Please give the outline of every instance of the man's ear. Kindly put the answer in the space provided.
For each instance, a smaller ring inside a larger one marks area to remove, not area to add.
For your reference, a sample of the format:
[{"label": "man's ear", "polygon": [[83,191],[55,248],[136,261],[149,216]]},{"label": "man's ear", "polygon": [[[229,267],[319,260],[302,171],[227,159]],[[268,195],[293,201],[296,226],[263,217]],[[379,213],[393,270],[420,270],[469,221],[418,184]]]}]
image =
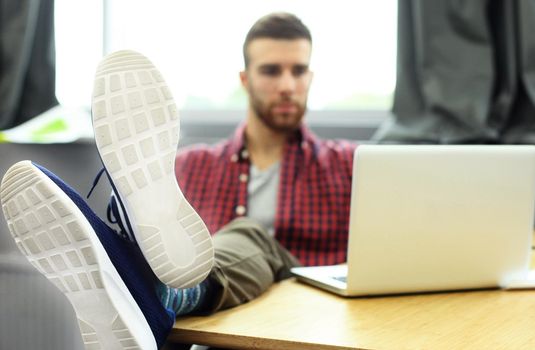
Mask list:
[{"label": "man's ear", "polygon": [[249,84],[247,72],[248,71],[244,70],[242,72],[241,70],[239,74],[241,83],[241,85],[246,89],[244,90],[248,90],[248,82]]}]

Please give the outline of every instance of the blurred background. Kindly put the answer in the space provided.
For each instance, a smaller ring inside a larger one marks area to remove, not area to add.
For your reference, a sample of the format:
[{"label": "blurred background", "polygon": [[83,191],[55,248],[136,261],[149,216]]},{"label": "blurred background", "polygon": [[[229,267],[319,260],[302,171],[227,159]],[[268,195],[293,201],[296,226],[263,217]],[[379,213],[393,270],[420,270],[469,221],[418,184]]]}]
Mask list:
[{"label": "blurred background", "polygon": [[[362,143],[515,144],[535,143],[535,39],[535,0],[341,0],[319,1],[293,0],[198,0],[194,1],[144,0],[0,0],[0,174],[17,161],[31,159],[52,170],[86,196],[101,165],[94,146],[90,117],[90,107],[95,68],[104,55],[120,49],[134,49],[146,55],[159,67],[169,84],[181,114],[181,147],[196,142],[214,143],[228,136],[244,117],[247,104],[246,95],[240,86],[238,72],[243,69],[242,44],[248,29],[260,17],[270,12],[285,11],[295,13],[311,29],[313,40],[312,69],[315,74],[309,98],[308,124],[315,133],[326,138],[343,138]],[[64,297],[25,261],[10,238],[4,219],[0,215],[0,349],[27,349],[74,350],[83,349],[72,309]],[[99,215],[104,214],[111,189],[103,180],[88,202]]]}]

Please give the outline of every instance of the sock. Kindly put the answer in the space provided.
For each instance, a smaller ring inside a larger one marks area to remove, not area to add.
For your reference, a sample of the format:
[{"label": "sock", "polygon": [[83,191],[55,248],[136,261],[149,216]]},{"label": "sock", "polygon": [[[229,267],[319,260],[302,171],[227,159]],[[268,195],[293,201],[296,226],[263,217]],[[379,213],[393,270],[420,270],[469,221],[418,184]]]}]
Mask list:
[{"label": "sock", "polygon": [[160,282],[157,287],[157,293],[163,306],[175,312],[177,316],[190,314],[203,309],[203,307],[207,304],[208,300],[209,282],[206,279],[195,287],[183,289],[172,288]]}]

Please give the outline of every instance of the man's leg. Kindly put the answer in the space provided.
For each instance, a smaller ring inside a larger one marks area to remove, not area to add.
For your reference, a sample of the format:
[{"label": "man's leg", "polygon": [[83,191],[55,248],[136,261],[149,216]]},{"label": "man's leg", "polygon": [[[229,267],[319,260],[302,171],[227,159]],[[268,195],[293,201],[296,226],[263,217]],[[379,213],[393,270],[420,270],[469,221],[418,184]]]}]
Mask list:
[{"label": "man's leg", "polygon": [[272,237],[267,234],[266,230],[254,220],[247,218],[240,218],[233,221],[226,226],[213,237],[213,241],[215,252],[215,265],[208,277],[211,299],[205,310],[211,312],[235,306],[252,300],[268,289],[273,283],[291,277],[290,268],[300,265],[299,261],[293,256]]},{"label": "man's leg", "polygon": [[[238,220],[216,235],[219,245],[218,264],[207,284],[199,284],[210,271],[212,259],[212,247],[209,234],[202,220],[187,202],[176,184],[173,163],[178,142],[179,118],[170,92],[163,78],[155,66],[143,55],[130,51],[120,51],[109,55],[101,62],[97,70],[93,97],[92,112],[96,143],[116,196],[117,219],[139,245],[140,249],[158,278],[170,287],[158,288],[162,301],[180,314],[194,311],[204,306],[202,302],[192,302],[198,299],[204,301],[215,295],[215,299],[210,308],[214,310],[235,305],[252,299],[264,291],[273,282],[289,275],[287,267],[298,263],[257,225],[248,220]],[[202,290],[207,286],[208,294]],[[189,249],[192,253],[183,252]]]},{"label": "man's leg", "polygon": [[219,310],[233,307],[249,301],[257,297],[269,288],[273,283],[291,277],[290,268],[300,265],[299,261],[294,257],[272,237],[268,235],[265,229],[255,221],[249,218],[239,218],[231,222],[214,235],[213,240],[215,255],[214,266],[207,279],[195,287],[186,289],[177,289],[161,284],[158,288],[158,293],[164,306],[174,311],[177,315],[214,313]]}]

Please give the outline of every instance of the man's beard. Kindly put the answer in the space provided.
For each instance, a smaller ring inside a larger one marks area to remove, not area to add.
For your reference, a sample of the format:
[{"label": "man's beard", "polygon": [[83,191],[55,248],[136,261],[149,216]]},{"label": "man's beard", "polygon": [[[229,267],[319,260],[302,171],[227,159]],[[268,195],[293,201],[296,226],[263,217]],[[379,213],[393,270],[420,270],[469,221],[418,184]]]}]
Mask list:
[{"label": "man's beard", "polygon": [[[288,133],[292,132],[299,128],[306,110],[306,101],[302,105],[297,102],[291,100],[291,98],[282,98],[276,102],[266,105],[259,99],[256,96],[252,91],[249,91],[250,101],[251,106],[258,117],[267,127],[274,131]],[[291,104],[296,108],[295,112],[291,113],[280,113],[276,114],[272,111],[279,103]]]}]

